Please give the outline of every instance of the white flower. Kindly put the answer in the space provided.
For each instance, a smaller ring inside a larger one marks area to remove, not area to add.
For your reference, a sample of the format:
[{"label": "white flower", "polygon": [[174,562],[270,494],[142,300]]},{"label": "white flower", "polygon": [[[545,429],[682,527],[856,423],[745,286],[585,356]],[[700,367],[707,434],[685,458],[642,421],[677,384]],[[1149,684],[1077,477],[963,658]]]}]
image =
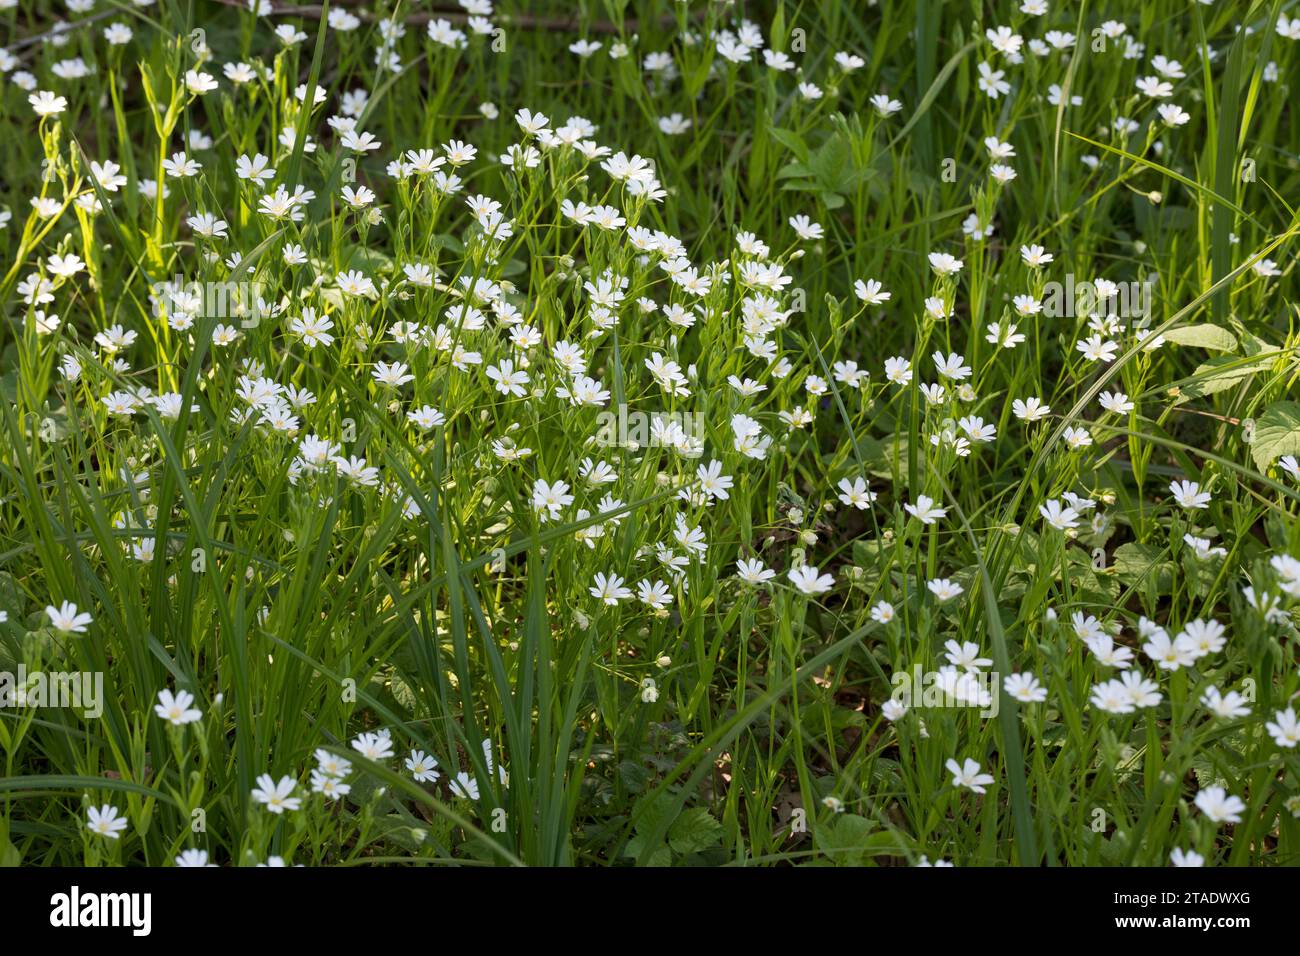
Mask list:
[{"label": "white flower", "polygon": [[900,719],[906,714],[908,707],[899,700],[891,698],[883,703],[881,707],[881,713],[884,718],[892,723]]},{"label": "white flower", "polygon": [[903,106],[902,102],[896,99],[891,98],[886,94],[877,94],[870,97],[870,102],[873,107],[881,117],[888,117],[902,110]]},{"label": "white flower", "polygon": [[1002,688],[1010,697],[1023,703],[1041,703],[1047,699],[1047,691],[1032,673],[1016,673],[1010,675],[1003,680]]},{"label": "white flower", "polygon": [[1099,402],[1104,410],[1118,414],[1126,414],[1132,411],[1135,407],[1133,402],[1129,400],[1127,395],[1122,392],[1115,392],[1103,391],[1099,397]]},{"label": "white flower", "polygon": [[716,460],[698,466],[696,470],[696,477],[699,483],[699,489],[711,499],[728,500],[730,491],[733,486],[733,480],[731,476],[722,474],[722,464]]},{"label": "white flower", "polygon": [[310,786],[313,793],[319,793],[333,800],[337,800],[351,792],[351,786],[335,776],[325,773],[319,769],[313,769],[310,775]]},{"label": "white flower", "polygon": [[1191,666],[1196,658],[1186,643],[1180,640],[1172,640],[1162,628],[1152,633],[1149,639],[1142,649],[1144,654],[1156,663],[1160,669],[1172,671]]},{"label": "white flower", "polygon": [[1191,118],[1190,114],[1177,105],[1170,103],[1157,106],[1157,113],[1165,124],[1170,127],[1179,127],[1189,122]]},{"label": "white flower", "polygon": [[1026,245],[1021,247],[1020,252],[1022,260],[1031,267],[1036,268],[1049,264],[1054,260],[1053,254],[1046,252],[1042,246],[1036,245]]},{"label": "white flower", "polygon": [[1034,422],[1046,417],[1051,411],[1050,406],[1044,405],[1038,397],[1031,397],[1024,400],[1017,399],[1012,402],[1013,413],[1018,419],[1028,422]]},{"label": "white flower", "polygon": [[955,640],[947,640],[945,644],[945,657],[952,665],[971,671],[976,671],[992,665],[992,659],[979,656],[981,651],[975,642],[959,642]]},{"label": "white flower", "polygon": [[533,112],[526,108],[520,108],[515,115],[515,119],[522,131],[527,135],[536,134],[548,127],[550,122],[549,118],[542,114]]},{"label": "white flower", "polygon": [[437,769],[438,765],[436,759],[422,751],[413,749],[405,762],[405,766],[417,782],[436,782],[440,775]]},{"label": "white flower", "polygon": [[86,612],[78,612],[77,605],[65,600],[60,607],[46,606],[45,612],[49,619],[52,627],[64,634],[73,633],[85,633],[87,627],[93,620],[90,614]]},{"label": "white flower", "polygon": [[346,777],[351,771],[352,765],[350,761],[323,748],[319,748],[313,753],[318,765],[316,769],[326,775],[339,778]]},{"label": "white flower", "polygon": [[453,780],[449,781],[449,786],[453,795],[464,799],[473,800],[479,799],[479,788],[477,782],[471,774],[463,771],[458,773]]},{"label": "white flower", "polygon": [[932,268],[937,274],[942,276],[955,274],[963,268],[964,263],[950,254],[933,252],[928,254],[928,259]]},{"label": "white flower", "polygon": [[588,592],[608,606],[615,606],[621,601],[632,597],[633,592],[625,586],[623,578],[616,574],[607,574],[598,571],[594,576],[594,583]]},{"label": "white flower", "polygon": [[799,237],[806,240],[813,240],[823,238],[824,230],[821,225],[811,220],[808,216],[800,214],[789,218],[789,223]]},{"label": "white flower", "polygon": [[897,356],[885,360],[885,378],[894,385],[903,386],[910,384],[913,374],[910,363],[905,357]]},{"label": "white flower", "polygon": [[1050,527],[1062,531],[1077,528],[1079,521],[1079,515],[1073,508],[1066,506],[1060,501],[1056,499],[1049,499],[1039,507],[1039,512]]},{"label": "white flower", "polygon": [[1194,805],[1214,823],[1241,823],[1241,815],[1246,808],[1244,802],[1236,796],[1228,795],[1223,787],[1212,786],[1198,792],[1194,800]]},{"label": "white flower", "polygon": [[1211,686],[1206,689],[1202,695],[1201,701],[1204,706],[1218,717],[1223,718],[1234,718],[1250,716],[1251,711],[1244,698],[1233,690],[1225,694],[1221,693],[1218,688]]},{"label": "white flower", "polygon": [[191,69],[185,75],[185,84],[190,93],[197,95],[202,95],[217,89],[219,83],[209,74]]},{"label": "white flower", "polygon": [[776,572],[766,567],[763,562],[757,559],[742,559],[737,562],[737,576],[746,583],[752,585],[764,584],[776,576]]},{"label": "white flower", "polygon": [[1154,76],[1140,77],[1136,82],[1136,87],[1143,95],[1154,98],[1166,98],[1173,95],[1173,84]]},{"label": "white flower", "polygon": [[174,860],[174,865],[178,867],[191,868],[205,868],[217,866],[209,861],[209,855],[207,851],[198,849],[188,849],[181,852]]},{"label": "white flower", "polygon": [[29,95],[28,101],[38,116],[44,117],[56,115],[65,111],[68,104],[65,97],[57,95],[50,91],[41,90]]},{"label": "white flower", "polygon": [[972,373],[971,367],[966,365],[964,357],[955,353],[951,353],[945,358],[941,352],[936,352],[931,356],[939,376],[955,381],[961,381],[969,377]]},{"label": "white flower", "polygon": [[1216,620],[1193,619],[1185,624],[1183,630],[1177,637],[1177,642],[1185,646],[1196,660],[1213,653],[1220,653],[1226,644],[1226,628]]},{"label": "white flower", "polygon": [[390,734],[385,730],[377,732],[363,732],[353,739],[351,743],[352,748],[368,760],[376,762],[392,758],[394,753]]},{"label": "white flower", "polygon": [[820,594],[830,590],[834,583],[834,578],[828,574],[819,574],[816,567],[803,565],[789,569],[788,576],[790,581],[801,592],[808,595]]},{"label": "white flower", "polygon": [[926,525],[933,525],[937,520],[946,516],[946,508],[940,507],[928,496],[922,494],[917,496],[915,504],[904,504],[904,510]]},{"label": "white flower", "polygon": [[1113,714],[1126,714],[1131,713],[1136,709],[1132,697],[1121,682],[1113,679],[1096,684],[1093,688],[1091,696],[1091,702],[1094,707]]},{"label": "white flower", "polygon": [[956,760],[951,758],[946,761],[945,766],[953,774],[952,785],[958,787],[965,787],[978,794],[985,794],[987,785],[994,783],[994,776],[981,772],[980,764],[971,758],[966,758],[963,764],[959,764]]},{"label": "white flower", "polygon": [[854,287],[855,295],[867,305],[879,305],[891,299],[891,293],[885,290],[880,282],[874,279],[856,280]]},{"label": "white flower", "polygon": [[550,484],[543,479],[537,479],[534,484],[532,496],[533,507],[543,521],[558,518],[563,508],[573,503],[575,497],[569,493],[569,485],[561,480]]},{"label": "white flower", "polygon": [[128,825],[128,821],[119,815],[119,811],[111,805],[103,805],[99,807],[89,807],[87,811],[88,821],[87,825],[90,830],[95,833],[111,839],[119,839],[121,833]]},{"label": "white flower", "polygon": [[877,497],[875,493],[870,491],[865,481],[860,477],[856,477],[851,482],[849,478],[841,479],[838,485],[840,491],[839,500],[847,506],[854,507],[860,510],[866,510]]},{"label": "white flower", "polygon": [[1198,483],[1185,480],[1171,482],[1169,489],[1176,503],[1185,509],[1206,509],[1212,499],[1208,492],[1202,492]]},{"label": "white flower", "polygon": [[1300,723],[1293,708],[1289,707],[1285,710],[1276,712],[1273,721],[1266,722],[1265,728],[1279,747],[1290,749],[1295,748],[1300,742]]},{"label": "white flower", "polygon": [[181,726],[201,719],[202,713],[199,709],[191,707],[194,701],[193,695],[183,689],[175,693],[168,689],[162,689],[158,695],[159,703],[155,705],[155,711],[158,716],[175,726]]},{"label": "white flower", "polygon": [[529,377],[526,371],[515,368],[513,360],[503,359],[498,366],[487,366],[485,370],[487,377],[495,382],[495,390],[501,393],[518,397],[523,397],[526,393],[524,388],[529,382]]},{"label": "white flower", "polygon": [[282,776],[278,782],[273,779],[270,774],[262,774],[256,779],[257,787],[252,790],[251,795],[254,801],[265,806],[269,812],[279,815],[288,810],[299,810],[302,798],[292,796],[297,782],[289,775]]},{"label": "white flower", "polygon": [[978,87],[991,98],[995,99],[1010,92],[1010,84],[1004,80],[1005,72],[1001,70],[995,70],[986,62],[980,62],[978,69]]},{"label": "white flower", "polygon": [[946,578],[938,578],[927,581],[927,588],[941,604],[960,595],[964,590],[961,585]]}]

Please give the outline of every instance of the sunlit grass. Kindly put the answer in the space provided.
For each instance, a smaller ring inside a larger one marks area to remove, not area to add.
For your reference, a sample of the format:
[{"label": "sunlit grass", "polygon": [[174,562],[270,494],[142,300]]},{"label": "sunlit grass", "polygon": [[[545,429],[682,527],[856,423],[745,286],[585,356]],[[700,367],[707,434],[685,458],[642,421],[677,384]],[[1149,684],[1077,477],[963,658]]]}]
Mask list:
[{"label": "sunlit grass", "polygon": [[[1300,13],[1283,2],[757,4],[646,2],[350,7],[284,17],[223,3],[59,6],[42,1],[0,11],[5,176],[0,179],[0,675],[100,674],[102,714],[40,700],[38,685],[0,684],[0,862],[62,864],[210,863],[604,865],[1126,865],[1295,863],[1300,832],[1295,604],[1300,596],[1300,415],[1294,270],[1300,139],[1293,120]],[[44,38],[60,18],[83,26]]]}]

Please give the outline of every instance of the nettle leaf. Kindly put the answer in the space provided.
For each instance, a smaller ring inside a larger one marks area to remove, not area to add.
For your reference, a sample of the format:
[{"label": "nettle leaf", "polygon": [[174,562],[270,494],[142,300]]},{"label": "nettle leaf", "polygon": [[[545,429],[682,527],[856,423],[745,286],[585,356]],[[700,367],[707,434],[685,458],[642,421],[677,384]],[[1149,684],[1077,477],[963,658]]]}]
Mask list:
[{"label": "nettle leaf", "polygon": [[391,678],[388,686],[394,700],[402,707],[413,713],[417,708],[419,699],[416,690],[401,677],[395,674]]},{"label": "nettle leaf", "polygon": [[1253,459],[1257,468],[1263,473],[1278,457],[1285,455],[1300,455],[1300,402],[1281,401],[1270,405],[1256,421],[1254,442],[1250,446]]},{"label": "nettle leaf", "polygon": [[1126,585],[1154,584],[1155,593],[1168,593],[1172,589],[1174,566],[1165,554],[1164,549],[1154,545],[1130,542],[1118,547],[1114,554],[1113,565],[1116,576]]},{"label": "nettle leaf", "polygon": [[844,866],[861,866],[867,853],[872,832],[875,828],[871,821],[857,814],[846,813],[837,815],[829,825],[816,828],[814,841],[819,849],[827,853],[833,864]]},{"label": "nettle leaf", "polygon": [[674,823],[669,831],[668,840],[672,850],[680,854],[699,852],[720,845],[723,826],[711,816],[707,808],[699,807],[684,812]]},{"label": "nettle leaf", "polygon": [[1220,351],[1235,352],[1238,347],[1237,339],[1231,332],[1219,326],[1207,323],[1172,329],[1162,333],[1167,341],[1177,344],[1197,347]]},{"label": "nettle leaf", "polygon": [[[647,866],[654,868],[667,867],[671,865],[671,852],[668,846],[662,845],[655,849],[649,856]],[[647,846],[646,837],[637,835],[629,841],[624,852],[624,856],[638,858]]]},{"label": "nettle leaf", "polygon": [[829,186],[852,181],[855,171],[853,166],[850,145],[843,135],[836,134],[829,137],[812,156],[809,164],[815,177],[824,184]]},{"label": "nettle leaf", "polygon": [[1196,778],[1199,788],[1203,788],[1218,785],[1224,785],[1228,783],[1215,765],[1213,760],[1203,754],[1197,754],[1192,757],[1191,764],[1192,770]]}]

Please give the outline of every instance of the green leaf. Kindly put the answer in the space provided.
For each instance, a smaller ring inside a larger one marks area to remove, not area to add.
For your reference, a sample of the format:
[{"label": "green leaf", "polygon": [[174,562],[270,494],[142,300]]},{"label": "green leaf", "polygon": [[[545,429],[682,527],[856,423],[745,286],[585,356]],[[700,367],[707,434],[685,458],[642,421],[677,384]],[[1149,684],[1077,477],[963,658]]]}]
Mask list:
[{"label": "green leaf", "polygon": [[5,838],[0,844],[0,867],[7,868],[11,868],[20,866],[22,861],[22,852]]},{"label": "green leaf", "polygon": [[1220,326],[1206,323],[1171,329],[1162,334],[1167,341],[1177,344],[1197,347],[1220,351],[1235,352],[1239,346],[1233,334]]},{"label": "green leaf", "polygon": [[1263,473],[1281,455],[1300,455],[1300,402],[1281,401],[1270,405],[1256,421],[1254,442],[1250,445],[1252,457],[1257,468]]},{"label": "green leaf", "polygon": [[808,146],[798,134],[790,130],[775,127],[769,130],[773,138],[795,154],[801,163],[807,163],[810,155]]},{"label": "green leaf", "polygon": [[1163,549],[1153,545],[1134,542],[1130,542],[1117,547],[1114,556],[1114,567],[1117,577],[1127,585],[1137,585],[1149,579],[1154,580],[1156,593],[1168,593],[1172,588],[1174,565],[1167,558]]},{"label": "green leaf", "polygon": [[[671,865],[671,853],[668,846],[661,845],[651,851],[644,861],[638,859],[638,865],[653,867],[666,867]],[[625,856],[640,858],[647,850],[649,846],[647,837],[639,835],[629,841],[624,852]]]},{"label": "green leaf", "polygon": [[1234,356],[1220,356],[1198,366],[1193,375],[1181,389],[1181,395],[1184,399],[1202,397],[1227,390],[1247,380],[1256,373],[1265,369],[1271,360],[1248,361]]},{"label": "green leaf", "polygon": [[343,248],[341,258],[345,270],[360,270],[372,276],[377,274],[390,275],[395,273],[396,269],[392,258],[384,253],[374,249],[358,245],[354,245]]},{"label": "green leaf", "polygon": [[674,851],[680,854],[694,853],[719,845],[721,841],[722,825],[711,816],[707,808],[700,807],[685,811],[674,823],[670,829],[668,838],[669,844]]},{"label": "green leaf", "polygon": [[827,853],[835,864],[844,866],[861,864],[873,826],[872,822],[861,816],[847,813],[837,815],[831,824],[817,827],[815,833],[815,842],[818,848]]}]

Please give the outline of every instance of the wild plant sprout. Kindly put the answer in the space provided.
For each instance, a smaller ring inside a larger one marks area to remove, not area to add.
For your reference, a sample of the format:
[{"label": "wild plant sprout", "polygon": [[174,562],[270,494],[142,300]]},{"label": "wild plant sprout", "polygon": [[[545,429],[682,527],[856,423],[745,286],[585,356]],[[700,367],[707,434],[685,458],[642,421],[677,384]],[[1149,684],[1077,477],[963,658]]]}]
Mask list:
[{"label": "wild plant sprout", "polygon": [[371,6],[176,5],[3,4],[0,214],[0,715],[5,757],[0,857],[25,861],[193,866],[353,865],[373,859],[548,864],[1230,865],[1295,862],[1299,835],[1300,402],[1296,400],[1295,196],[1300,19],[1267,5],[1075,4],[1030,0],[981,4],[968,43],[925,28],[915,6],[676,3],[568,5],[554,22],[528,4],[461,0],[459,12]]}]

